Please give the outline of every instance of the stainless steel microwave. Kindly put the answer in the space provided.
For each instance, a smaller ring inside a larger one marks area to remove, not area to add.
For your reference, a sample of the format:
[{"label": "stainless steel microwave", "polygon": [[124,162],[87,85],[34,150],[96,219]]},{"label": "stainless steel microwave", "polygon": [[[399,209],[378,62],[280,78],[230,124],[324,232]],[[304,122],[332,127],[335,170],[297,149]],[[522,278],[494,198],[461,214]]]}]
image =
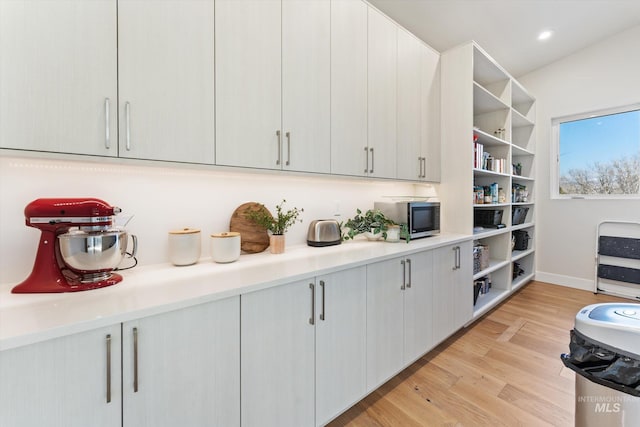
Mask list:
[{"label": "stainless steel microwave", "polygon": [[440,233],[440,202],[397,201],[399,202],[374,202],[374,209],[378,209],[384,213],[386,217],[399,224],[406,224],[411,239],[431,236]]}]

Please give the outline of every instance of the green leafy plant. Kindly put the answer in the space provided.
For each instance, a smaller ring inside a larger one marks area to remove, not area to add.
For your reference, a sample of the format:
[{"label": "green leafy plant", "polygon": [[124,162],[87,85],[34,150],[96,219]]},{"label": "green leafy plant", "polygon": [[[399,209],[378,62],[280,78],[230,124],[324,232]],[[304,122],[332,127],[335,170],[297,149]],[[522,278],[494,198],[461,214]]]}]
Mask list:
[{"label": "green leafy plant", "polygon": [[375,234],[381,233],[383,239],[387,240],[387,232],[390,226],[395,225],[400,225],[400,235],[410,241],[406,224],[398,224],[385,216],[383,212],[377,209],[375,210],[367,210],[363,215],[361,210],[357,208],[355,217],[349,219],[345,222],[340,224],[342,229],[347,229],[347,231],[343,233],[342,239],[345,240],[354,239],[354,237],[360,234],[368,232]]},{"label": "green leafy plant", "polygon": [[297,222],[302,222],[299,216],[304,210],[295,207],[286,211],[283,211],[283,206],[287,201],[283,199],[281,203],[276,206],[276,213],[275,218],[264,205],[260,204],[260,207],[246,212],[245,216],[253,222],[269,231],[275,235],[283,235],[291,226]]}]

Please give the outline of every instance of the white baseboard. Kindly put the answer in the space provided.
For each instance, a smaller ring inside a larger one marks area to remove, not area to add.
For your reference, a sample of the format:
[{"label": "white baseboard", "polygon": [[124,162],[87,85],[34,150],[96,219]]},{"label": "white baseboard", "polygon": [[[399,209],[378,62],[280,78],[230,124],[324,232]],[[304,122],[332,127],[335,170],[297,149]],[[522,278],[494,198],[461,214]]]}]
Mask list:
[{"label": "white baseboard", "polygon": [[594,288],[594,281],[592,280],[562,275],[551,273],[536,271],[535,280],[554,284],[593,292]]}]

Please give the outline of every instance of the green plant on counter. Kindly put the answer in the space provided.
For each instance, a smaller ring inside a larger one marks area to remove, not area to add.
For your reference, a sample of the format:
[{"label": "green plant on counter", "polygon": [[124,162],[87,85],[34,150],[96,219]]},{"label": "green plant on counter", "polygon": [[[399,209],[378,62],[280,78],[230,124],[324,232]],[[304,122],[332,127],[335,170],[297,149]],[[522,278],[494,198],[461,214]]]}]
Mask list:
[{"label": "green plant on counter", "polygon": [[299,216],[305,209],[299,209],[295,207],[286,211],[283,211],[283,206],[286,201],[284,198],[281,203],[276,206],[276,213],[275,217],[261,204],[261,208],[247,211],[245,215],[250,220],[269,231],[274,235],[282,235],[287,232],[288,229],[297,222],[302,222],[302,219],[298,219]]},{"label": "green plant on counter", "polygon": [[383,212],[378,209],[372,210],[367,210],[363,215],[361,210],[357,208],[355,217],[349,219],[345,222],[340,224],[341,229],[347,229],[347,231],[343,232],[342,239],[346,241],[352,239],[357,235],[369,232],[375,234],[381,233],[383,239],[387,240],[387,232],[392,225],[400,225],[400,236],[406,238],[407,243],[410,241],[406,224],[398,224],[385,216]]}]

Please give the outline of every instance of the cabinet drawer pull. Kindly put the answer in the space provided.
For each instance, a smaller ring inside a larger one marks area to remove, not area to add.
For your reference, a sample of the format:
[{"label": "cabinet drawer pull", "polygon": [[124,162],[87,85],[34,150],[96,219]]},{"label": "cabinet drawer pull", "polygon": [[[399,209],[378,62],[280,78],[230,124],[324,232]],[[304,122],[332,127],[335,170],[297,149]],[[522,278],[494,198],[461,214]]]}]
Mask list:
[{"label": "cabinet drawer pull", "polygon": [[277,156],[276,165],[280,165],[281,161],[281,131],[279,130],[276,131],[277,141]]},{"label": "cabinet drawer pull", "polygon": [[105,113],[105,147],[106,149],[110,149],[110,100],[109,98],[105,98],[105,103],[104,107]]},{"label": "cabinet drawer pull", "polygon": [[310,282],[309,287],[311,291],[311,316],[309,319],[309,324],[314,326],[315,322],[315,286],[312,282],[311,284]]},{"label": "cabinet drawer pull", "polygon": [[402,269],[403,273],[402,281],[401,290],[405,290],[406,278],[406,265],[405,260],[401,260]]},{"label": "cabinet drawer pull", "polygon": [[106,338],[106,403],[111,403],[111,335],[107,333]]},{"label": "cabinet drawer pull", "polygon": [[285,135],[286,135],[287,141],[287,157],[286,164],[287,166],[290,165],[291,153],[291,140],[290,133],[288,130]]},{"label": "cabinet drawer pull", "polygon": [[456,262],[456,268],[459,269],[461,268],[461,249],[458,245],[456,248],[456,255],[457,253]]},{"label": "cabinet drawer pull", "polygon": [[426,178],[426,157],[423,157],[422,159],[423,163],[423,167],[422,178]]},{"label": "cabinet drawer pull", "polygon": [[319,316],[320,320],[324,321],[325,319],[325,282],[321,280],[319,283],[320,283],[321,293],[321,312]]},{"label": "cabinet drawer pull", "polygon": [[371,158],[371,168],[369,172],[372,173],[374,173],[374,148],[370,148]]},{"label": "cabinet drawer pull", "polygon": [[412,284],[412,272],[411,259],[407,259],[406,261],[408,273],[408,279],[406,287],[409,288],[411,288]]},{"label": "cabinet drawer pull", "polygon": [[125,104],[125,108],[126,138],[126,150],[129,151],[131,150],[131,134],[130,113],[130,103],[127,101]]},{"label": "cabinet drawer pull", "polygon": [[364,147],[365,156],[366,160],[366,165],[364,171],[365,174],[368,173],[369,169],[369,161],[368,148],[366,147]]},{"label": "cabinet drawer pull", "polygon": [[133,359],[134,365],[134,381],[133,385],[134,389],[134,393],[138,391],[139,386],[138,379],[138,331],[137,327],[133,327],[133,353],[134,361]]}]

